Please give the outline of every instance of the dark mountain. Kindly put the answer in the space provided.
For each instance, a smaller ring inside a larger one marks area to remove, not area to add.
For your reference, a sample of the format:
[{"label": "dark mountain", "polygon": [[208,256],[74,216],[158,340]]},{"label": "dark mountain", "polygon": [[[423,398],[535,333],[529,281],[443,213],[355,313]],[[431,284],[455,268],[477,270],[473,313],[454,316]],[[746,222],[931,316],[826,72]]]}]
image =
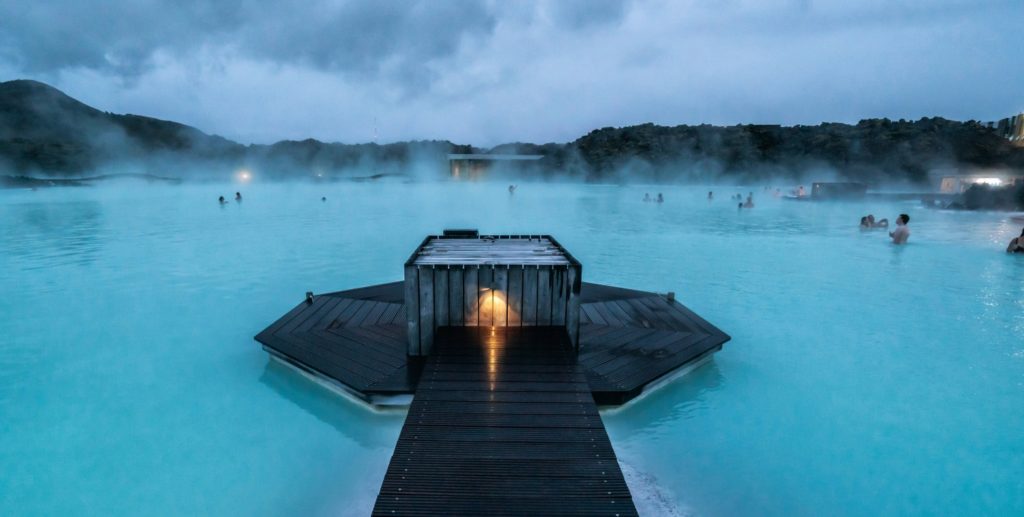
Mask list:
[{"label": "dark mountain", "polygon": [[190,173],[212,178],[232,174],[241,167],[259,168],[263,177],[273,176],[286,177],[319,173],[324,176],[348,172],[398,173],[416,162],[446,167],[446,155],[451,152],[471,152],[471,148],[446,142],[406,142],[383,145],[369,144],[351,145],[319,142],[311,139],[298,142],[284,141],[271,145],[243,145],[179,123],[135,115],[120,115],[104,112],[86,105],[43,83],[25,79],[0,83],[0,174],[40,173],[55,176],[73,176],[111,169],[159,175],[181,176]]},{"label": "dark mountain", "polygon": [[245,157],[246,147],[220,137],[208,135],[194,128],[173,122],[135,115],[119,115],[103,112],[86,105],[43,83],[25,80],[0,83],[0,158],[15,172],[45,172],[57,174],[76,174],[109,166],[134,165],[150,169],[158,165],[161,169],[187,165],[198,165],[226,160],[237,161]]},{"label": "dark mountain", "polygon": [[94,109],[41,82],[19,80],[0,83],[0,175],[42,174],[71,177],[97,172],[127,172],[179,177],[191,172],[206,178],[228,175],[243,167],[259,168],[261,177],[331,177],[379,174],[408,174],[414,168],[440,176],[447,174],[446,154],[482,152],[543,155],[540,161],[519,162],[503,174],[539,176],[568,175],[591,181],[619,181],[629,179],[670,182],[703,181],[751,182],[770,177],[821,177],[823,171],[838,177],[874,183],[888,180],[926,182],[929,172],[938,169],[1024,171],[1024,148],[1016,147],[989,127],[974,121],[960,122],[928,117],[916,121],[869,119],[855,125],[828,123],[812,126],[742,125],[724,127],[707,125],[666,127],[649,124],[619,128],[600,128],[570,143],[509,143],[485,151],[445,141],[401,142],[383,145],[326,143],[311,139],[247,146],[173,122],[134,115],[117,115]]},{"label": "dark mountain", "polygon": [[1016,147],[989,127],[975,121],[959,122],[938,118],[923,118],[917,121],[878,119],[861,120],[857,125],[829,123],[813,126],[741,125],[724,127],[707,125],[666,127],[650,124],[621,128],[605,128],[594,131],[560,149],[547,151],[546,145],[533,149],[566,166],[583,170],[588,178],[610,179],[623,174],[658,181],[733,179],[742,182],[768,177],[800,178],[827,171],[839,177],[871,183],[894,180],[924,183],[930,170],[1006,169],[1024,171],[1024,148]]}]

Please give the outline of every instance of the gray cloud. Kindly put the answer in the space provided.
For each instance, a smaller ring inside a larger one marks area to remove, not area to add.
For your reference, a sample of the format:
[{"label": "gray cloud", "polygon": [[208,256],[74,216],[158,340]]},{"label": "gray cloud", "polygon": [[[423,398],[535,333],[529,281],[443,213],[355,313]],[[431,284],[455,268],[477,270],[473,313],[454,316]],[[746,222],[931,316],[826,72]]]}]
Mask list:
[{"label": "gray cloud", "polygon": [[1018,1],[802,0],[539,0],[535,1],[461,0],[255,2],[239,0],[173,2],[154,0],[96,3],[54,0],[46,2],[0,2],[0,79],[27,77],[46,81],[103,110],[146,114],[176,120],[246,142],[308,137],[342,141],[369,141],[376,119],[382,141],[438,137],[482,146],[512,140],[570,140],[596,127],[642,123],[815,123],[881,116],[913,118],[936,115],[987,120],[1024,108],[1024,68],[1017,25],[1024,16],[1024,4]]},{"label": "gray cloud", "polygon": [[464,38],[486,36],[497,22],[485,3],[475,0],[380,2],[341,1],[277,2],[258,3],[235,0],[194,0],[176,1],[146,0],[126,2],[106,2],[98,6],[88,2],[2,3],[0,9],[3,29],[0,33],[0,54],[30,73],[51,73],[77,67],[100,70],[130,77],[146,72],[155,53],[162,51],[177,56],[187,56],[207,46],[232,48],[241,55],[275,62],[303,64],[323,69],[363,74],[376,74],[387,67],[418,70],[431,60],[451,56]]}]

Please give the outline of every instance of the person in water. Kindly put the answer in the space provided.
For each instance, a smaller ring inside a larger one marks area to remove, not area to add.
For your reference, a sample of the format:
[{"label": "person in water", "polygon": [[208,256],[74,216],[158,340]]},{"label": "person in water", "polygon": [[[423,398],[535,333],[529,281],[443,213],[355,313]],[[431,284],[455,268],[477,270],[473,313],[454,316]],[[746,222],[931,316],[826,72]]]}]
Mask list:
[{"label": "person in water", "polygon": [[326,198],[325,196],[321,198],[322,203],[323,202],[326,202]]},{"label": "person in water", "polygon": [[242,201],[242,194],[241,196],[240,192],[236,192],[235,196],[235,200],[238,201]]},{"label": "person in water", "polygon": [[860,221],[860,228],[863,230],[872,228],[868,220],[867,216],[862,216],[861,220]]},{"label": "person in water", "polygon": [[707,197],[708,201],[714,200],[713,199],[713,192],[711,191],[709,191]]},{"label": "person in water", "polygon": [[876,222],[873,214],[868,214],[867,216],[862,218],[862,227],[866,221],[867,228],[888,228],[889,224],[888,220],[883,218],[882,220]]},{"label": "person in water", "polygon": [[226,203],[224,196],[219,196],[219,203],[222,205]]},{"label": "person in water", "polygon": [[659,192],[657,195],[657,199],[655,200],[659,203],[663,203],[664,202],[664,198],[662,194],[662,193]]},{"label": "person in water", "polygon": [[648,202],[652,201],[652,199],[649,193],[645,193],[645,195],[643,199],[644,202]]},{"label": "person in water", "polygon": [[797,190],[796,195],[798,197],[804,197],[806,194],[804,187],[805,186],[800,185]]},{"label": "person in water", "polygon": [[754,203],[752,197],[752,193],[750,193],[747,198],[746,202],[743,205],[744,208],[752,208],[754,207]]},{"label": "person in water", "polygon": [[896,229],[889,233],[889,235],[892,239],[893,244],[901,245],[906,243],[910,235],[910,231],[907,225],[909,222],[909,216],[906,214],[900,214],[896,220]]},{"label": "person in water", "polygon": [[1022,229],[1021,235],[1012,239],[1009,244],[1006,251],[1009,253],[1024,253],[1024,229]]}]

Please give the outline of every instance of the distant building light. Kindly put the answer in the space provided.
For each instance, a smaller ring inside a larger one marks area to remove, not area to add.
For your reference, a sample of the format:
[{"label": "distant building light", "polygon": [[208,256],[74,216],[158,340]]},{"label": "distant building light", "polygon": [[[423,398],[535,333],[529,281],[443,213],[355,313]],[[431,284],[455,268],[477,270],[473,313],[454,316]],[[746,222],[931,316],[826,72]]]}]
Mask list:
[{"label": "distant building light", "polygon": [[993,186],[999,186],[1003,183],[1003,179],[992,177],[983,177],[979,178],[974,178],[970,181],[975,184],[983,184]]}]

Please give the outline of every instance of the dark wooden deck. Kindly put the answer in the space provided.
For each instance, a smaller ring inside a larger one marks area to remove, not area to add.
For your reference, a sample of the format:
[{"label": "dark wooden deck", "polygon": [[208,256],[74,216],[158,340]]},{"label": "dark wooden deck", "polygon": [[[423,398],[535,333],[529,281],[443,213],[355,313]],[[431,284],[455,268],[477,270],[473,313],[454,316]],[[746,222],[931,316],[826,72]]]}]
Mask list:
[{"label": "dark wooden deck", "polygon": [[[416,389],[421,365],[408,363],[403,282],[396,282],[345,291],[316,295],[311,303],[302,302],[255,337],[268,351],[301,368],[338,384],[361,398],[373,402],[385,397],[413,393]],[[580,319],[580,352],[578,360],[596,401],[600,404],[621,404],[640,394],[647,387],[720,348],[730,337],[680,304],[655,293],[584,283],[581,292]]]},{"label": "dark wooden deck", "polygon": [[625,516],[637,513],[590,390],[588,379],[570,346],[563,328],[541,327],[498,328],[446,327],[439,330],[432,355],[428,358],[374,508],[373,515],[596,515]]}]

